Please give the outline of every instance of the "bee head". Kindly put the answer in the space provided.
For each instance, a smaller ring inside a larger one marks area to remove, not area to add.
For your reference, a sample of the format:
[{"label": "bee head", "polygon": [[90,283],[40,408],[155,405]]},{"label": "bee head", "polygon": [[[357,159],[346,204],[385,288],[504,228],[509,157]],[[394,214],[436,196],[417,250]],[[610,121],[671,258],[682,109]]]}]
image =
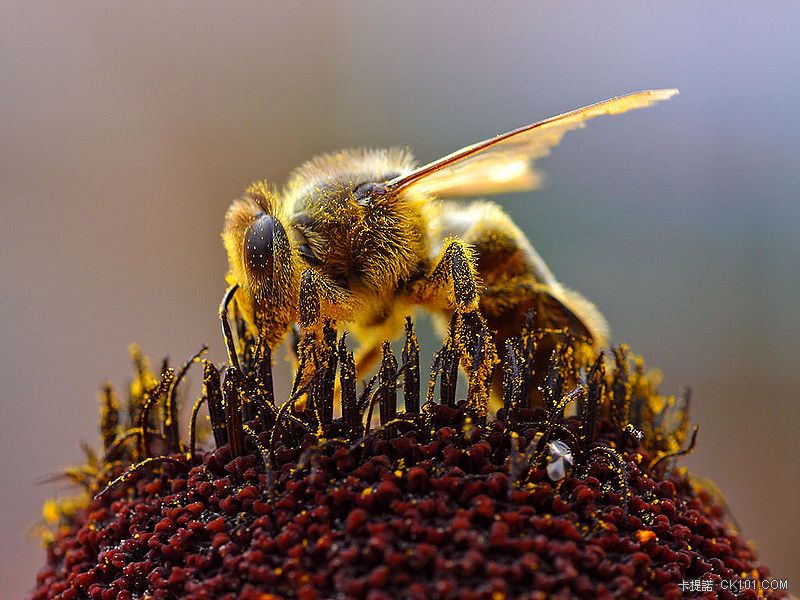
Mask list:
[{"label": "bee head", "polygon": [[298,257],[285,225],[286,220],[276,194],[262,181],[251,186],[242,198],[235,201],[227,212],[223,236],[230,267],[228,277],[229,283],[238,283],[242,291],[236,297],[246,319],[253,324],[271,347],[277,345],[294,319],[299,285],[295,263]]}]

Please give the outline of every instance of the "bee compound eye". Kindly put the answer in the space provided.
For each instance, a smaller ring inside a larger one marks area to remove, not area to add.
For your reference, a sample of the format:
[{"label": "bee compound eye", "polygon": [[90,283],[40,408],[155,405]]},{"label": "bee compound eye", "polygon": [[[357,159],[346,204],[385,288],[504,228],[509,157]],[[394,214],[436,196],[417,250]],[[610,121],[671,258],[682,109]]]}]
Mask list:
[{"label": "bee compound eye", "polygon": [[244,253],[248,268],[260,274],[271,277],[274,264],[274,256],[273,243],[277,229],[281,225],[270,215],[263,213],[248,227],[245,242]]}]

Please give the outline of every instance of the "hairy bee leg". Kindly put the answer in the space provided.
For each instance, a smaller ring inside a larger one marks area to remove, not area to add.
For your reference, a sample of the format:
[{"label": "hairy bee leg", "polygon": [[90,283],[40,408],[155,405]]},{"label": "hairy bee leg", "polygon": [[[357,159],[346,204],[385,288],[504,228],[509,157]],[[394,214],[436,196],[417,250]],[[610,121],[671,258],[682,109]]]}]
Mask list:
[{"label": "hairy bee leg", "polygon": [[[312,269],[308,269],[301,276],[299,304],[300,335],[295,351],[299,370],[296,378],[295,389],[299,389],[313,377],[318,366],[326,363],[326,345],[324,329],[326,323],[335,328],[336,318],[335,308],[348,310],[349,298],[344,290]],[[334,397],[339,396],[340,389],[338,379],[334,384]]]},{"label": "hairy bee leg", "polygon": [[296,355],[298,363],[298,370],[296,374],[293,389],[299,389],[309,381],[314,372],[315,354],[318,349],[321,338],[321,315],[319,291],[316,275],[313,270],[309,269],[302,274],[300,286],[299,303],[300,336],[296,349]]},{"label": "hairy bee leg", "polygon": [[470,246],[458,238],[451,238],[445,244],[435,265],[428,276],[424,281],[418,293],[423,301],[429,298],[452,291],[452,299],[457,311],[464,312],[477,309],[478,301],[475,260]]},{"label": "hairy bee leg", "polygon": [[498,361],[497,353],[492,334],[478,308],[479,302],[475,260],[470,246],[458,238],[452,238],[446,242],[439,259],[419,291],[418,301],[424,303],[445,292],[453,303],[455,316],[449,335],[448,343],[453,343],[461,356],[461,361],[469,379],[469,404],[481,415],[488,413],[491,378],[495,365]]},{"label": "hairy bee leg", "polygon": [[[554,330],[552,334],[538,338],[538,357],[532,364],[531,382],[523,405],[539,405],[544,401],[540,388],[544,381],[551,353],[565,337],[555,330],[565,330],[579,341],[582,355],[591,347],[583,341],[592,340],[595,347],[605,345],[607,338],[607,327],[604,319],[593,305],[578,294],[569,290],[559,283],[523,233],[498,204],[485,201],[477,201],[466,205],[461,202],[444,202],[442,213],[442,228],[446,234],[457,237],[467,243],[477,257],[478,277],[482,284],[479,296],[480,312],[493,332],[500,356],[506,355],[506,341],[519,335],[523,327],[540,332],[546,329]],[[502,374],[499,368],[494,375],[491,405],[494,412],[503,406]],[[525,325],[530,314],[531,322]]]},{"label": "hairy bee leg", "polygon": [[304,272],[302,276],[300,288],[299,302],[300,324],[303,329],[313,328],[319,321],[320,317],[320,306],[319,289],[314,272],[309,269]]},{"label": "hairy bee leg", "polygon": [[494,336],[478,309],[472,311],[456,313],[455,336],[456,345],[462,355],[462,361],[469,380],[468,403],[480,416],[484,416],[489,412],[492,378],[495,367],[499,360],[494,340]]},{"label": "hairy bee leg", "polygon": [[222,330],[226,345],[229,363],[238,370],[240,368],[237,351],[236,350],[231,328],[228,319],[228,308],[236,292],[239,288],[239,284],[234,284],[227,289],[220,304],[219,311],[219,315],[222,326]]}]

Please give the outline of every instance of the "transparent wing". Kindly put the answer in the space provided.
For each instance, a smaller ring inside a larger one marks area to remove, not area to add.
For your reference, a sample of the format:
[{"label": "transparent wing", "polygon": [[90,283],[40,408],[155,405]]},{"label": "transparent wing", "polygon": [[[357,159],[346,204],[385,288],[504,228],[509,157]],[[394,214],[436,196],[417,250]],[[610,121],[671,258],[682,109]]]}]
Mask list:
[{"label": "transparent wing", "polygon": [[388,182],[387,191],[393,192],[408,189],[440,197],[463,197],[529,190],[537,187],[542,179],[534,168],[533,161],[549,154],[551,148],[557,145],[567,131],[585,126],[585,121],[601,115],[616,114],[644,107],[670,98],[678,93],[677,88],[641,91],[617,97],[531,124],[466,147]]}]

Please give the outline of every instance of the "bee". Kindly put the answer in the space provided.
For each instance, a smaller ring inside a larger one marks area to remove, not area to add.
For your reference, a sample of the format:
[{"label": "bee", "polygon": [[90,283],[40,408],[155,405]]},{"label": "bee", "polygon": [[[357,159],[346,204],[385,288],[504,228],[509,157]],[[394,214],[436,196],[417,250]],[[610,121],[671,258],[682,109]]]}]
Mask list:
[{"label": "bee", "polygon": [[222,235],[230,267],[227,279],[243,314],[265,344],[273,349],[297,322],[306,334],[319,335],[324,323],[332,323],[352,333],[360,344],[355,359],[361,377],[377,362],[384,340],[393,340],[402,333],[406,316],[421,306],[451,323],[451,334],[477,397],[472,400],[480,412],[487,412],[489,387],[479,382],[489,380],[498,358],[495,346],[519,330],[524,317],[533,309],[536,328],[561,328],[599,347],[607,343],[607,323],[591,302],[559,283],[527,238],[497,204],[484,200],[464,201],[477,196],[532,190],[541,183],[533,161],[547,155],[568,130],[579,128],[594,117],[646,107],[678,93],[673,89],[643,91],[620,96],[515,129],[456,151],[436,161],[418,167],[407,149],[346,150],[312,158],[293,172],[282,191],[264,181],[254,183],[228,208]]}]

